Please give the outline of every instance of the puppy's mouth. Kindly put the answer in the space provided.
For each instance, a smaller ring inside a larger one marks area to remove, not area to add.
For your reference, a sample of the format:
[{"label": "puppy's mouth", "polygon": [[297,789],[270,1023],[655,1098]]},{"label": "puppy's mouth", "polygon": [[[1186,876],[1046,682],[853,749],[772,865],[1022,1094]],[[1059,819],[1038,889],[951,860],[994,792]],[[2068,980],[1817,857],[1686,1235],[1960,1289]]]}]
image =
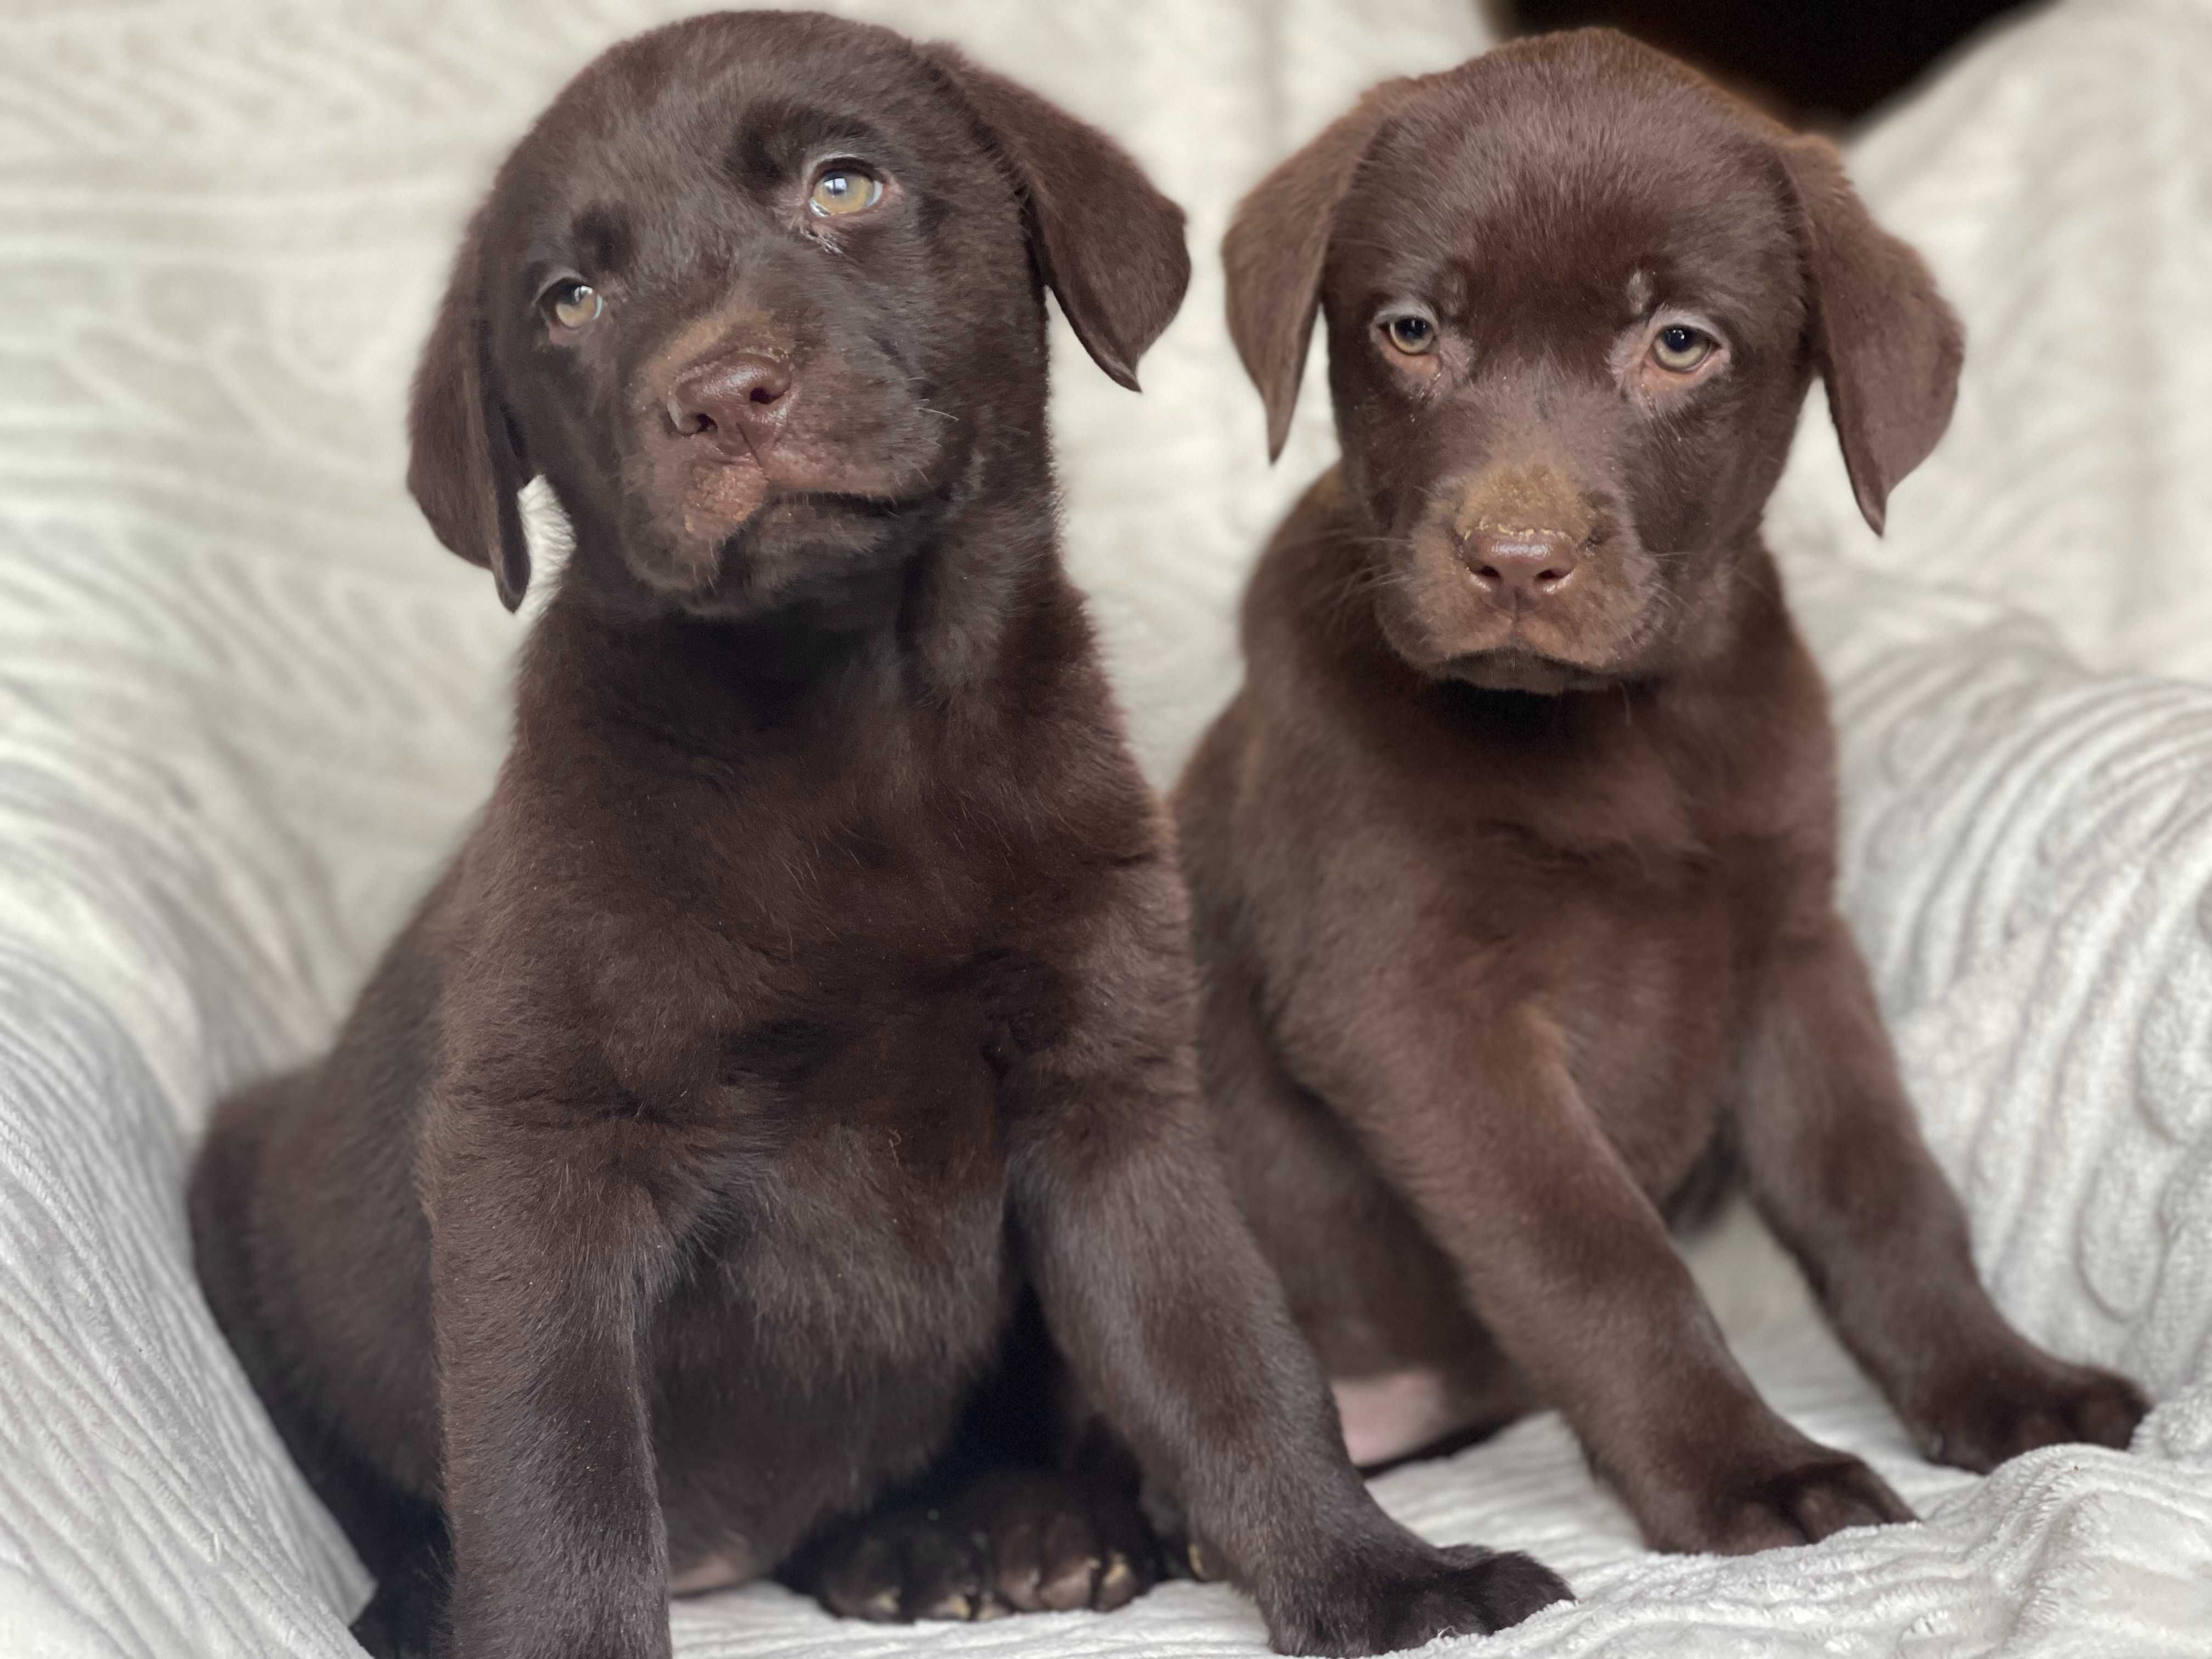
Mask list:
[{"label": "puppy's mouth", "polygon": [[1385,635],[1402,658],[1432,678],[1448,678],[1485,689],[1547,693],[1606,687],[1617,679],[1647,621],[1620,594],[1577,594],[1571,604],[1565,594],[1548,606],[1522,607],[1478,590],[1455,558],[1425,561],[1381,590],[1376,613]]},{"label": "puppy's mouth", "polygon": [[754,517],[766,503],[775,487],[766,468],[752,454],[745,453],[695,465],[683,503],[682,542],[691,546],[713,546]]}]

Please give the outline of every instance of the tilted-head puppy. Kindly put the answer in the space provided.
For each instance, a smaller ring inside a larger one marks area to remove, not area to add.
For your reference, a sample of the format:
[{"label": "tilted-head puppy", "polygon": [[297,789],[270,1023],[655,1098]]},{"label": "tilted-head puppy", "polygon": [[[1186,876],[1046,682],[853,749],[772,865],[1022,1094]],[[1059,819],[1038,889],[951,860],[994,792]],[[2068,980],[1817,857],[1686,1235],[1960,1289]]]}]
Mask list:
[{"label": "tilted-head puppy", "polygon": [[2051,1358],[2011,1331],[1977,1282],[1961,1212],[1918,1137],[1859,957],[1835,908],[1835,755],[1821,681],[1793,629],[1759,524],[1812,375],[1824,378],[1849,471],[1870,522],[1948,423],[1960,332],[1917,256],[1870,222],[1827,143],[1788,136],[1648,48],[1592,32],[1513,45],[1443,75],[1382,86],[1248,197],[1226,240],[1231,325],[1281,446],[1316,312],[1325,316],[1343,462],[1315,484],[1266,550],[1243,612],[1249,680],[1194,757],[1176,799],[1204,979],[1201,1061],[1242,1199],[1334,1382],[1354,1456],[1373,1463],[1554,1403],[1660,1547],[1746,1551],[1907,1514],[1867,1467],[1798,1435],[1753,1392],[1669,1243],[1667,1218],[1732,1163],[1815,1286],[1834,1325],[1932,1457],[1980,1470],[2026,1449],[2072,1437],[2123,1446],[2145,1407],[2122,1378]]},{"label": "tilted-head puppy", "polygon": [[210,1300],[287,1441],[380,1581],[356,1630],[376,1651],[637,1659],[669,1651],[665,1596],[784,1569],[842,1610],[892,1619],[1125,1601],[1154,1571],[1131,1463],[1085,1415],[1095,1407],[1258,1601],[1285,1651],[1370,1651],[1510,1622],[1564,1591],[1525,1557],[1429,1547],[1384,1519],[1345,1459],[1327,1390],[1217,1168],[1196,1092],[1187,911],[1158,809],[1128,755],[1082,610],[1059,563],[1046,427],[1046,283],[1103,368],[1122,381],[1176,309],[1188,273],[1179,214],[1104,137],[953,52],[822,16],[760,14],[696,18],[617,47],[568,87],[505,165],[470,232],[416,385],[410,484],[439,536],[519,601],[532,574],[514,495],[543,475],[574,525],[574,553],[524,653],[514,744],[479,824],[376,973],[327,1060],[223,1103],[192,1182],[195,1252]]}]

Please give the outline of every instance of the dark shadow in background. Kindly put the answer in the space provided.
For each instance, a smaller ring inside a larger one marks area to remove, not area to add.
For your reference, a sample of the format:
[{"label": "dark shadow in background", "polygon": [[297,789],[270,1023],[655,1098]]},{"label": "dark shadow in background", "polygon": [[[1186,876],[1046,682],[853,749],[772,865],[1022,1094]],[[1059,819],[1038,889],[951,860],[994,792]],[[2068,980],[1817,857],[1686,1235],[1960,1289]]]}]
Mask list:
[{"label": "dark shadow in background", "polygon": [[1995,16],[2026,9],[2022,0],[1481,0],[1482,8],[1500,33],[1523,33],[1596,24],[1615,27],[1689,61],[1796,125],[1829,129],[1843,128],[1916,78],[1932,61]]}]

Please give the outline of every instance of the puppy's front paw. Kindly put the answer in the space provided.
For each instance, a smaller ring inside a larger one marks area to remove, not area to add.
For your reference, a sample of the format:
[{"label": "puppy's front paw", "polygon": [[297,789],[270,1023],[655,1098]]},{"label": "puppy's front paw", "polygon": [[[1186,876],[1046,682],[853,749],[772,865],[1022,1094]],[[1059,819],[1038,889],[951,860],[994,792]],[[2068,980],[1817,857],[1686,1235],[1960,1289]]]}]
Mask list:
[{"label": "puppy's front paw", "polygon": [[1848,1528],[1911,1521],[1914,1512],[1859,1458],[1805,1441],[1768,1458],[1711,1475],[1663,1518],[1645,1522],[1650,1541],[1660,1550],[1736,1555],[1814,1542]]},{"label": "puppy's front paw", "polygon": [[1284,1654],[1346,1656],[1381,1654],[1416,1648],[1443,1636],[1486,1634],[1516,1624],[1547,1605],[1572,1599],[1571,1589],[1557,1575],[1528,1556],[1468,1545],[1425,1552],[1394,1567],[1340,1576],[1292,1607],[1270,1609],[1270,1634],[1276,1650]]},{"label": "puppy's front paw", "polygon": [[2026,1451],[2056,1443],[2089,1443],[2124,1450],[2149,1406],[2145,1395],[2129,1379],[2096,1367],[2066,1364],[2037,1353],[1996,1364],[1967,1368],[1965,1378],[1943,1389],[1933,1407],[1910,1414],[1911,1425],[1929,1459],[1982,1474]]},{"label": "puppy's front paw", "polygon": [[970,1620],[1030,1611],[1114,1610],[1150,1589],[1159,1577],[1152,1535],[1133,1499],[1103,1492],[1052,1471],[1006,1469],[983,1475],[949,1505],[891,1512],[870,1517],[830,1547],[819,1565],[813,1589],[832,1613],[875,1621]]}]

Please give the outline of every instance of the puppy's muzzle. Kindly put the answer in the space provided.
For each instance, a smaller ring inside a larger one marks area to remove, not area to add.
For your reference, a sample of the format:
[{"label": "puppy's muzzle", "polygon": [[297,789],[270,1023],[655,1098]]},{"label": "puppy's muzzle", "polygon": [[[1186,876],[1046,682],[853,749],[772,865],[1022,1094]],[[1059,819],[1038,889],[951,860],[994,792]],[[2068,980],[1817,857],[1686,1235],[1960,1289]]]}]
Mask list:
[{"label": "puppy's muzzle", "polygon": [[1453,546],[1481,592],[1516,611],[1553,599],[1570,585],[1581,564],[1596,526],[1596,517],[1581,493],[1554,468],[1540,464],[1490,467],[1469,483],[1452,515],[1449,527]]}]

